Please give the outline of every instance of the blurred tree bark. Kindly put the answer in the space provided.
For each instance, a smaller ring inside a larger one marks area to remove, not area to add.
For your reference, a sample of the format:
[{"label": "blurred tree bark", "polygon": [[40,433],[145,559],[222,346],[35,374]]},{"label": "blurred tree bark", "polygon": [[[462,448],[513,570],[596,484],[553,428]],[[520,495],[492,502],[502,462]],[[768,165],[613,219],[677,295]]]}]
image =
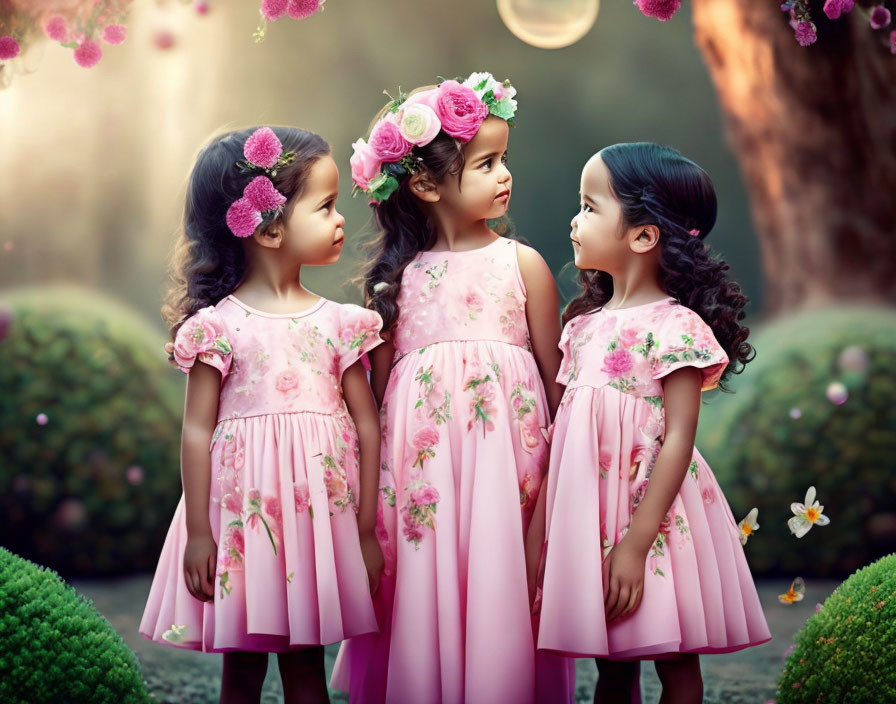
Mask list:
[{"label": "blurred tree bark", "polygon": [[760,243],[765,291],[765,306],[771,313],[841,301],[896,301],[896,58],[882,42],[883,33],[870,30],[867,17],[858,6],[848,15],[832,22],[823,15],[821,1],[813,0],[811,8],[819,39],[813,46],[800,47],[777,0],[693,0],[696,39],[719,95],[730,143],[741,166]]}]

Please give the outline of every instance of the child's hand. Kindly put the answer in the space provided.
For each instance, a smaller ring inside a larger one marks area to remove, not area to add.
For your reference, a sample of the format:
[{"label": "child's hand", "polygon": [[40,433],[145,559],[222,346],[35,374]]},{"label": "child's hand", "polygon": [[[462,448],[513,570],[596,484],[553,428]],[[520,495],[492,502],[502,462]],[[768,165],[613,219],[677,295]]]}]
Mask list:
[{"label": "child's hand", "polygon": [[640,605],[643,593],[646,553],[626,537],[612,548],[606,559],[604,594],[605,592],[605,610],[607,623],[626,617],[635,611]]},{"label": "child's hand", "polygon": [[370,589],[370,593],[374,594],[378,591],[380,579],[384,566],[384,560],[381,548],[373,530],[360,533],[360,541],[363,560],[367,571]]},{"label": "child's hand", "polygon": [[541,561],[544,542],[544,527],[540,526],[533,520],[527,533],[525,548],[526,568],[530,609],[533,606],[539,579],[541,578],[540,570],[544,570]]},{"label": "child's hand", "polygon": [[188,537],[184,555],[184,577],[187,588],[191,595],[201,601],[212,601],[214,597],[214,582],[217,546],[210,533],[194,537]]},{"label": "child's hand", "polygon": [[178,366],[175,360],[174,355],[174,344],[171,342],[166,343],[164,348],[167,355],[168,362],[173,366],[176,367]]}]

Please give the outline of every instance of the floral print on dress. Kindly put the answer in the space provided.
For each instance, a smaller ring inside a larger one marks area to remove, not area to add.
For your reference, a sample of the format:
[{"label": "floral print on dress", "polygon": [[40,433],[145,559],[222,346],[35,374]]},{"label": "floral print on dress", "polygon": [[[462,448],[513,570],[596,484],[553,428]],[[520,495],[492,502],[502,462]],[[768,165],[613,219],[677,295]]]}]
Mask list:
[{"label": "floral print on dress", "polygon": [[493,431],[495,427],[494,419],[497,409],[495,402],[495,385],[491,374],[475,372],[466,378],[463,389],[470,393],[469,416],[467,427],[468,431],[472,430],[474,426],[481,425],[484,437],[488,431]]},{"label": "floral print on dress", "polygon": [[188,374],[197,359],[221,371],[222,376],[226,376],[230,367],[233,349],[225,334],[224,324],[214,307],[203,308],[184,323],[178,330],[174,343],[174,358],[181,371]]},{"label": "floral print on dress", "polygon": [[406,540],[414,545],[415,549],[419,549],[424,533],[424,528],[435,529],[435,515],[440,496],[435,486],[427,482],[417,481],[404,488],[404,493],[407,498],[401,510],[403,522],[403,532]]}]

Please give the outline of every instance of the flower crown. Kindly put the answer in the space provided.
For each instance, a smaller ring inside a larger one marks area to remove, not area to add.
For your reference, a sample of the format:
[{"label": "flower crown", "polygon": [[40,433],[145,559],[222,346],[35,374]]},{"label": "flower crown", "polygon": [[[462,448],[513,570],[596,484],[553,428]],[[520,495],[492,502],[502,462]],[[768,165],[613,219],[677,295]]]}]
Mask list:
[{"label": "flower crown", "polygon": [[442,131],[462,143],[467,143],[475,136],[484,120],[491,114],[504,119],[512,126],[517,106],[516,91],[507,80],[500,84],[489,72],[474,72],[462,83],[457,80],[443,80],[437,87],[407,96],[401,94],[387,106],[387,113],[372,127],[368,140],[360,139],[353,144],[354,153],[350,160],[355,188],[353,194],[361,190],[377,202],[385,201],[399,186],[399,178],[417,170],[420,159],[412,154],[414,147],[427,145]]},{"label": "flower crown", "polygon": [[296,156],[295,152],[291,151],[284,153],[281,143],[271,128],[263,127],[258,129],[246,140],[243,150],[245,160],[238,161],[235,165],[243,173],[249,173],[260,170],[267,175],[259,175],[252,179],[244,189],[242,197],[233,202],[227,211],[226,218],[227,225],[234,235],[241,238],[250,237],[263,222],[271,222],[281,211],[287,200],[275,187],[270,179],[276,176],[278,170],[293,162]]}]

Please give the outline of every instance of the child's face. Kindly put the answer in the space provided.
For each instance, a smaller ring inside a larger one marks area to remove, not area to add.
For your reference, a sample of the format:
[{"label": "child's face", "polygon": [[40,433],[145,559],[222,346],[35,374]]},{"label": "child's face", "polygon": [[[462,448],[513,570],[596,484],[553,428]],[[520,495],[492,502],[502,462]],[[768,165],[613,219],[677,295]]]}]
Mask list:
[{"label": "child's face", "polygon": [[282,247],[301,264],[314,265],[325,265],[335,263],[341,254],[345,236],[344,230],[345,218],[335,209],[338,195],[338,169],[333,159],[328,155],[317,160],[309,171],[304,191],[285,220]]},{"label": "child's face", "polygon": [[486,119],[475,136],[463,147],[465,163],[461,176],[449,175],[439,187],[440,201],[464,218],[472,221],[499,218],[507,212],[512,188],[512,177],[506,165],[509,128],[505,120],[492,116]]},{"label": "child's face", "polygon": [[571,222],[571,238],[577,269],[600,270],[612,273],[620,269],[627,256],[631,255],[628,238],[623,230],[621,208],[610,188],[609,172],[598,154],[591,158],[583,169],[580,188],[580,209]]}]

